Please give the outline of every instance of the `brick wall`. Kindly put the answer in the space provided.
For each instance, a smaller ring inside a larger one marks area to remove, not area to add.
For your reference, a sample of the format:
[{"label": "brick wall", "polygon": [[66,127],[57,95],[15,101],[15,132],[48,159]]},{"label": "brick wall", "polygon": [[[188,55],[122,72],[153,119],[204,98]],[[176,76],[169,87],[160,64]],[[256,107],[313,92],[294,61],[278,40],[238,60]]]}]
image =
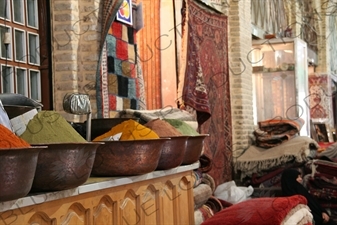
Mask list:
[{"label": "brick wall", "polygon": [[69,120],[76,120],[80,117],[64,113],[62,105],[64,94],[77,92],[89,94],[94,117],[97,111],[96,107],[95,84],[96,74],[100,50],[100,42],[101,34],[99,29],[98,19],[99,5],[101,1],[93,0],[56,0],[51,1],[52,45],[52,65],[54,89],[54,109],[60,112]]},{"label": "brick wall", "polygon": [[252,67],[250,62],[247,57],[252,46],[251,27],[251,15],[250,11],[251,3],[250,1],[242,1],[232,0],[228,2],[228,10],[229,31],[228,35],[229,55],[230,80],[231,96],[232,112],[233,154],[234,158],[242,152],[249,144],[249,140],[248,135],[251,134],[254,128],[253,121],[253,111],[252,88]]}]

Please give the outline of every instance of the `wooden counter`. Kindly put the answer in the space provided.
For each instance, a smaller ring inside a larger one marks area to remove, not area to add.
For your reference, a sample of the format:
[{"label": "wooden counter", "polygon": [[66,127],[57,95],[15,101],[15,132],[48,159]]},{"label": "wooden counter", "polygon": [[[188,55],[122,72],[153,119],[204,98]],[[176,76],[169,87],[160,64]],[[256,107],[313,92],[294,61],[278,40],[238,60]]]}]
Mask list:
[{"label": "wooden counter", "polygon": [[57,192],[40,193],[27,196],[17,200],[5,202],[0,202],[0,225],[90,225],[158,225],[166,224],[169,225],[189,225],[194,224],[193,179],[192,171],[199,167],[199,162],[191,165],[181,166],[170,170],[158,171],[138,176],[111,178],[98,178],[92,177],[83,185],[73,189]]}]

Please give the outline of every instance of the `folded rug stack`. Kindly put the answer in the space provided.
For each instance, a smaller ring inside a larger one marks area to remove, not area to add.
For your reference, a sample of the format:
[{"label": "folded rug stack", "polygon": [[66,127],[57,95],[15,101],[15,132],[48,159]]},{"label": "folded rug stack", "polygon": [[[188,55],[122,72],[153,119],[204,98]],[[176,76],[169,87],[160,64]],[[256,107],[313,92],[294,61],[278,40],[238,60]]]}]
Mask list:
[{"label": "folded rug stack", "polygon": [[256,139],[256,146],[264,148],[269,148],[274,147],[283,143],[291,139],[297,135],[301,129],[304,124],[304,120],[300,118],[295,119],[277,118],[272,119],[258,122],[259,129],[254,132]]}]

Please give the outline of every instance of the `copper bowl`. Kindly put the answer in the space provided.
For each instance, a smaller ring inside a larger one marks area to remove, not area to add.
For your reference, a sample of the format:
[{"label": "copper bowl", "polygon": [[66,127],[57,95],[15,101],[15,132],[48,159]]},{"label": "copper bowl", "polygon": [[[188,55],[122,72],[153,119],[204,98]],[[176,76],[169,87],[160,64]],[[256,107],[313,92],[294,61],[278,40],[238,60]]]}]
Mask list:
[{"label": "copper bowl", "polygon": [[205,138],[209,136],[209,134],[202,134],[194,136],[189,136],[187,140],[186,149],[185,155],[183,160],[182,165],[186,165],[194,163],[198,161],[203,149],[204,141]]},{"label": "copper bowl", "polygon": [[41,191],[57,191],[69,189],[77,187],[86,182],[90,175],[92,168],[97,148],[104,143],[98,142],[90,142],[86,143],[62,143],[42,144],[48,146],[48,149],[43,150],[39,153],[36,171],[31,190],[32,192]]},{"label": "copper bowl", "polygon": [[0,202],[14,200],[26,196],[29,192],[31,188],[35,173],[37,164],[38,156],[40,150],[47,147],[28,147],[26,148],[20,148],[0,149]]},{"label": "copper bowl", "polygon": [[186,147],[188,136],[177,136],[175,137],[168,137],[171,139],[166,140],[162,149],[162,150],[158,165],[156,169],[157,170],[165,170],[169,169],[174,168],[181,165],[183,161],[186,149]]},{"label": "copper bowl", "polygon": [[98,147],[96,154],[95,160],[92,171],[92,176],[125,176],[146,174],[155,170],[158,164],[162,149],[163,146],[167,138],[161,138],[159,139],[151,139],[116,141],[104,141],[105,144]]}]

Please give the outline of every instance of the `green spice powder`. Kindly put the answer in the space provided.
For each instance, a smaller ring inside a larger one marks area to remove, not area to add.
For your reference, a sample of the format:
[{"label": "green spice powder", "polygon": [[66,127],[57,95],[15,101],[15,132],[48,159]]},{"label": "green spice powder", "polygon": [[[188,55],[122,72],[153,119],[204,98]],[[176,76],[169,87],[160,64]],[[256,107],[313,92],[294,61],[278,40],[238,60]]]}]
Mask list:
[{"label": "green spice powder", "polygon": [[176,119],[162,119],[172,125],[174,127],[184,135],[195,136],[200,134],[196,131],[189,125],[183,121]]},{"label": "green spice powder", "polygon": [[63,117],[58,113],[54,111],[41,111],[33,117],[29,122],[25,131],[20,137],[26,141],[31,144],[36,144],[59,143],[76,143],[87,142]]}]

